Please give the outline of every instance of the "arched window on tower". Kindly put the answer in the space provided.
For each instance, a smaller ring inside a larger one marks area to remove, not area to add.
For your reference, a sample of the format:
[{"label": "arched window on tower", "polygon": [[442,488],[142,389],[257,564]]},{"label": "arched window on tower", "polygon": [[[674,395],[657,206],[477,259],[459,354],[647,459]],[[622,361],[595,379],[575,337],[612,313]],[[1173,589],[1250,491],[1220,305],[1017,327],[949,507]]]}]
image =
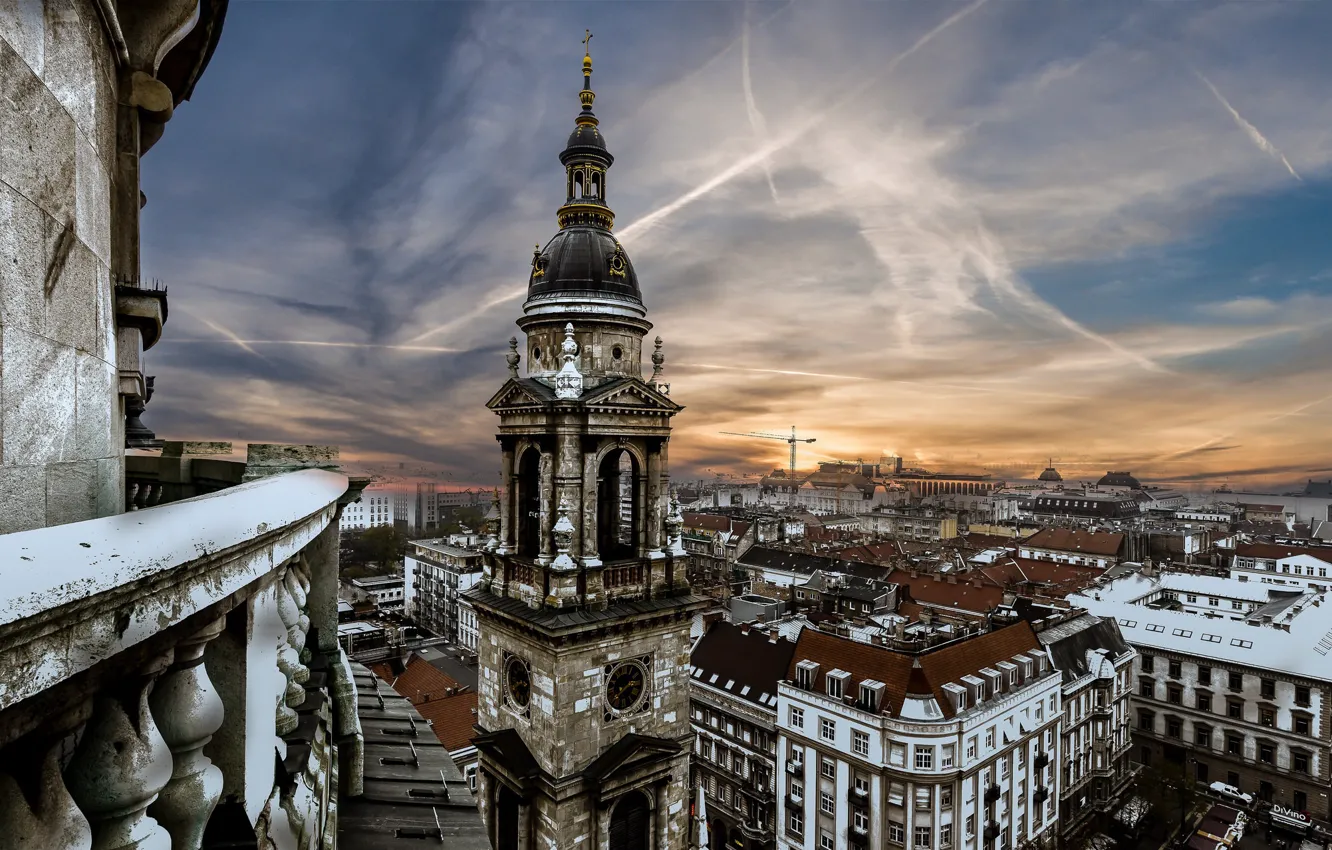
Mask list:
[{"label": "arched window on tower", "polygon": [[575,170],[573,173],[571,198],[578,199],[583,198],[583,186],[584,174],[582,170]]},{"label": "arched window on tower", "polygon": [[536,448],[530,447],[523,452],[518,465],[517,496],[517,555],[534,559],[540,552],[540,454]]},{"label": "arched window on tower", "polygon": [[636,458],[627,449],[616,449],[605,456],[600,464],[597,489],[597,538],[598,554],[603,561],[622,560],[636,557],[638,553],[638,540],[641,527],[639,494],[641,474]]},{"label": "arched window on tower", "polygon": [[627,794],[616,803],[611,818],[608,843],[610,850],[647,850],[651,845],[650,839],[651,813],[646,797],[641,791],[634,791]]},{"label": "arched window on tower", "polygon": [[595,198],[601,198],[601,174],[594,172],[591,175],[591,182],[590,197]]}]

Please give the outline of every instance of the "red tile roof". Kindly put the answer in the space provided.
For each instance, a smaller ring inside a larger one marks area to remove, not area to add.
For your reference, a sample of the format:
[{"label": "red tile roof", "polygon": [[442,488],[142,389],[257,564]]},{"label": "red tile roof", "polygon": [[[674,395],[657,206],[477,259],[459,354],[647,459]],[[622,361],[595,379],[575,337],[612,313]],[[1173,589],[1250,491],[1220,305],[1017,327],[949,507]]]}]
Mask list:
[{"label": "red tile roof", "polygon": [[751,524],[747,521],[734,519],[726,516],[696,512],[683,512],[684,527],[689,528],[698,528],[722,533],[730,532],[737,538],[744,535],[748,530]]},{"label": "red tile roof", "polygon": [[951,583],[942,575],[937,581],[934,574],[917,574],[914,578],[908,571],[896,570],[887,579],[904,587],[910,600],[930,606],[950,608],[977,613],[988,613],[1002,603],[1004,588],[988,577],[977,571],[968,572],[957,577],[956,583]]},{"label": "red tile roof", "polygon": [[1104,570],[1092,566],[1069,564],[1011,556],[977,569],[992,581],[1004,587],[1017,590],[1028,589],[1026,585],[1035,584],[1041,585],[1040,591],[1047,596],[1065,596],[1088,587],[1104,574]]},{"label": "red tile roof", "polygon": [[797,663],[803,660],[813,661],[819,665],[818,675],[812,685],[814,691],[826,692],[825,676],[828,672],[838,669],[851,673],[847,693],[855,696],[861,681],[868,679],[883,682],[886,686],[886,709],[894,715],[900,714],[906,695],[932,695],[947,718],[954,716],[951,704],[942,689],[943,685],[1022,653],[1041,648],[1029,624],[1025,621],[915,656],[885,647],[844,638],[806,627],[801,633],[787,673],[788,680],[795,681]]},{"label": "red tile roof", "polygon": [[474,734],[478,696],[473,690],[443,699],[433,699],[415,705],[416,710],[430,723],[437,738],[446,749],[452,752],[468,746]]},{"label": "red tile roof", "polygon": [[1124,538],[1123,533],[1098,532],[1057,528],[1049,528],[1036,533],[1022,541],[1024,546],[1067,552],[1075,552],[1094,555],[1114,556],[1118,554],[1123,544]]},{"label": "red tile roof", "polygon": [[419,705],[430,699],[442,699],[456,694],[464,690],[464,686],[432,665],[419,655],[412,655],[402,674],[396,674],[389,661],[370,666],[372,670],[380,679],[390,684],[395,691],[415,705]]}]

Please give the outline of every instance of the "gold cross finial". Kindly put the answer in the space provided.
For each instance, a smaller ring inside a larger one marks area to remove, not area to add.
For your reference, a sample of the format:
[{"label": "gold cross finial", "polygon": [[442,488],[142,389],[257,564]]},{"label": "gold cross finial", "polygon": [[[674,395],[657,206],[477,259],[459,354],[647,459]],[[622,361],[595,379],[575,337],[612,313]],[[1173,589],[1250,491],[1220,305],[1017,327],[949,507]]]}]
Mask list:
[{"label": "gold cross finial", "polygon": [[582,42],[585,46],[586,50],[586,55],[590,55],[590,39],[593,35],[590,31],[590,29],[585,30],[586,34]]}]

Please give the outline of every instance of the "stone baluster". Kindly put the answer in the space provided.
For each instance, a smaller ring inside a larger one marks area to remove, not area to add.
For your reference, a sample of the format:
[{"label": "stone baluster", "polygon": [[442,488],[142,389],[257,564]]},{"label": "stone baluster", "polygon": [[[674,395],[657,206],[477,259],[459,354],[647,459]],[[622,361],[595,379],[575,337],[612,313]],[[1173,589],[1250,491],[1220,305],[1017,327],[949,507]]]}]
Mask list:
[{"label": "stone baluster", "polygon": [[[3,840],[19,848],[60,848],[64,850],[88,850],[92,845],[92,830],[87,819],[77,806],[66,787],[60,772],[59,745],[50,746],[37,768],[39,772],[35,805],[31,805],[15,779],[7,773],[0,773],[0,823],[5,827]],[[5,769],[32,770],[34,764],[5,764]]]},{"label": "stone baluster", "polygon": [[69,793],[92,825],[92,850],[172,850],[172,837],[146,810],[172,778],[172,755],[152,716],[148,696],[152,680],[150,675],[131,676],[117,690],[94,697],[93,715],[85,727],[82,738],[64,774]]},{"label": "stone baluster", "polygon": [[[300,655],[305,643],[305,634],[300,628],[300,613],[287,581],[295,566],[289,564],[276,582],[274,588],[279,617],[285,630],[278,649],[278,666],[286,678],[285,705],[290,710],[302,705],[305,699],[303,683],[309,680],[309,669],[300,661]],[[285,734],[291,729],[284,729],[279,734]]]},{"label": "stone baluster", "polygon": [[298,642],[293,639],[293,646],[297,646],[301,664],[307,666],[312,658],[311,648],[307,645],[311,619],[307,611],[307,605],[310,583],[308,573],[309,567],[304,558],[298,555],[292,561],[291,566],[285,578],[286,588],[296,607],[297,617],[296,628],[299,634]]},{"label": "stone baluster", "polygon": [[223,723],[223,702],[208,675],[203,662],[206,645],[221,634],[227,622],[223,616],[177,646],[174,662],[155,684],[149,702],[153,716],[172,754],[173,766],[171,780],[147,812],[171,834],[173,850],[198,850],[202,841],[204,828],[223,791],[222,773],[202,751]]}]

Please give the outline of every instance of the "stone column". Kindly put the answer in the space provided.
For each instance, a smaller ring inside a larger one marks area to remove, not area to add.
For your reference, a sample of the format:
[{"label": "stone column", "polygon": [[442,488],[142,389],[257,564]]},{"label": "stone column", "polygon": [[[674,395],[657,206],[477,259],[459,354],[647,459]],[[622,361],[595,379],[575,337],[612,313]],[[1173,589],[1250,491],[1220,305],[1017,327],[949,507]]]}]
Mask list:
[{"label": "stone column", "polygon": [[94,698],[93,714],[84,730],[81,741],[64,773],[69,793],[92,825],[92,850],[172,850],[172,836],[146,810],[172,778],[172,755],[152,716],[149,706],[149,693],[153,678],[168,659],[158,659],[154,670],[131,673],[119,686]]},{"label": "stone column", "polygon": [[537,563],[547,566],[554,557],[552,546],[552,526],[555,521],[556,507],[553,501],[555,491],[554,470],[555,459],[552,453],[542,450],[540,455],[539,472],[539,541]]},{"label": "stone column", "polygon": [[337,604],[340,546],[339,518],[341,511],[340,506],[328,526],[301,551],[302,565],[307,574],[309,586],[305,607],[309,620],[311,650],[330,654],[337,653]]},{"label": "stone column", "polygon": [[649,440],[647,444],[647,467],[646,502],[641,512],[646,525],[645,544],[647,548],[647,557],[660,560],[664,556],[662,550],[661,475],[662,469],[661,442]]},{"label": "stone column", "polygon": [[170,782],[147,811],[171,834],[173,850],[199,850],[206,824],[222,793],[223,783],[221,770],[202,752],[222,723],[224,714],[223,702],[208,676],[204,664],[205,646],[223,632],[226,618],[219,618],[177,645],[174,662],[153,687],[149,704],[172,756],[173,769]]},{"label": "stone column", "polygon": [[514,448],[511,440],[506,441],[501,439],[502,451],[501,484],[504,490],[500,502],[500,528],[498,554],[508,554],[514,550],[516,537],[514,517],[516,510],[514,503],[516,488],[514,484]]},{"label": "stone column", "polygon": [[278,638],[286,633],[277,612],[273,584],[269,584],[228,614],[225,629],[205,647],[205,668],[223,704],[223,721],[203,751],[222,772],[223,782],[222,794],[242,800],[250,823],[256,823],[273,789],[275,750],[280,758],[286,755],[286,743],[277,736],[274,706],[285,697],[287,680],[277,667]]},{"label": "stone column", "polygon": [[582,506],[583,452],[578,434],[561,432],[557,438],[556,470],[554,475],[555,491],[555,506],[557,513],[553,522],[558,523],[565,511],[576,530],[570,539],[568,554],[575,560],[581,558],[583,538],[577,530],[581,525]]},{"label": "stone column", "polygon": [[599,566],[601,562],[598,549],[598,524],[597,505],[598,483],[598,464],[595,446],[585,446],[583,453],[582,486],[581,491],[582,521],[580,529],[582,541],[581,548],[581,559],[584,566]]}]

